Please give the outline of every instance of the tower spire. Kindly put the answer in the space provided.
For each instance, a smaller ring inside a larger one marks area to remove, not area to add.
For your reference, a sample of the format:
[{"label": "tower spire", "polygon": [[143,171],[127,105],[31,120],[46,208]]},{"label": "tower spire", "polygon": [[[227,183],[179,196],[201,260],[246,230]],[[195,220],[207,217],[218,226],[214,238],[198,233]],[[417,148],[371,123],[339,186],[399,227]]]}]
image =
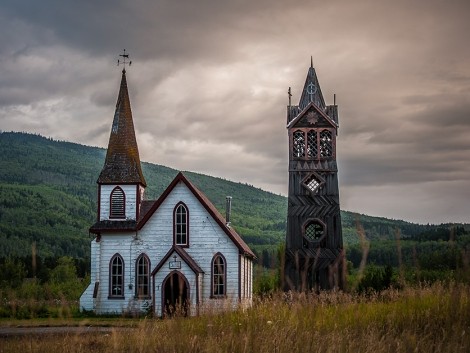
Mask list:
[{"label": "tower spire", "polygon": [[[146,186],[146,182],[142,172],[138,148],[136,139],[126,78],[126,71],[123,69],[119,92],[106,156],[105,163],[98,179],[98,183],[116,184],[125,183],[137,183]],[[125,62],[128,55],[124,57],[125,64],[130,65],[130,62]]]},{"label": "tower spire", "polygon": [[299,109],[303,110],[311,101],[321,109],[325,109],[326,105],[321,91],[320,86],[315,70],[313,66],[313,56],[311,56],[311,66],[309,67],[305,83],[299,103]]}]

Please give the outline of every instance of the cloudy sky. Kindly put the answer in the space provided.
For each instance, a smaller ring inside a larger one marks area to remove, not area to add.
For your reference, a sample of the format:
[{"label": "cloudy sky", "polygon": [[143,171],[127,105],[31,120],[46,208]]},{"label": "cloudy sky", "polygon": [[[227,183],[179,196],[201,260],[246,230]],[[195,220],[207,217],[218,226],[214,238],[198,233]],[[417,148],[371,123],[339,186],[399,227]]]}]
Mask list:
[{"label": "cloudy sky", "polygon": [[292,86],[293,104],[298,102],[311,57],[327,104],[333,104],[333,94],[337,95],[340,122],[338,149],[341,209],[422,223],[470,222],[470,2],[466,0],[330,0],[326,1],[244,0],[79,0],[2,0],[0,6],[0,130],[25,131],[89,145],[106,147],[108,141],[120,80],[120,68],[116,66],[118,56],[126,47],[134,64],[128,69],[128,82],[141,159],[181,170],[189,170],[251,184],[284,196],[287,192],[287,133],[285,127],[288,86]]}]

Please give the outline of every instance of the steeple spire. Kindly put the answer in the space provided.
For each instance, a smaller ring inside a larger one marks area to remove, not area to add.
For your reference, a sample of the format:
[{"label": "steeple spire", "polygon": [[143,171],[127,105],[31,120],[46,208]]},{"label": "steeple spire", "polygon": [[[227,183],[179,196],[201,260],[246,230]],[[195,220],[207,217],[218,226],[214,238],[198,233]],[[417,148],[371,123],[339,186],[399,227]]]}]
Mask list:
[{"label": "steeple spire", "polygon": [[105,163],[98,179],[98,183],[114,184],[129,183],[137,183],[146,186],[146,182],[142,173],[140,159],[135,134],[126,77],[126,71],[123,69],[119,94],[118,97],[107,151]]},{"label": "steeple spire", "polygon": [[320,109],[325,109],[325,103],[316,74],[315,70],[313,66],[313,58],[311,55],[311,65],[308,71],[307,77],[305,83],[301,98],[300,97],[299,106],[300,110],[303,110],[310,102],[314,102]]}]

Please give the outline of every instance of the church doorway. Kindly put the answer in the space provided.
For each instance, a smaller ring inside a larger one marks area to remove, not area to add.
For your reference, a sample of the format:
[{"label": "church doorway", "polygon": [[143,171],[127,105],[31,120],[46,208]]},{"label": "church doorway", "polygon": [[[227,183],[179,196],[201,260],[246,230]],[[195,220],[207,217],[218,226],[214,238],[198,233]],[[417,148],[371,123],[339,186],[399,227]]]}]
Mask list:
[{"label": "church doorway", "polygon": [[183,316],[187,316],[189,313],[189,285],[185,277],[181,273],[177,271],[173,271],[168,275],[164,281],[163,286],[163,317]]}]

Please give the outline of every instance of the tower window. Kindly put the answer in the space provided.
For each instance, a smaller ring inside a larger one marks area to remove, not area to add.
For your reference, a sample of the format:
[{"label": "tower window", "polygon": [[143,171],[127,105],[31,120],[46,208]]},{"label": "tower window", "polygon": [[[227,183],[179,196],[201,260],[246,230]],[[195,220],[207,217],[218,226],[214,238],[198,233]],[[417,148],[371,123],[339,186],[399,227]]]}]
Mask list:
[{"label": "tower window", "polygon": [[304,132],[300,130],[298,130],[293,133],[293,157],[302,158],[300,157],[305,157],[305,141]]},{"label": "tower window", "polygon": [[222,254],[218,253],[214,257],[212,261],[212,297],[224,297],[226,293],[226,263],[225,259]]},{"label": "tower window", "polygon": [[189,246],[188,237],[188,211],[186,207],[183,203],[179,203],[175,208],[174,213],[174,241],[175,245],[185,246]]},{"label": "tower window", "polygon": [[317,142],[317,134],[316,130],[310,130],[307,134],[307,156],[310,158],[316,158],[317,156],[318,151]]},{"label": "tower window", "polygon": [[115,254],[111,259],[110,264],[110,268],[109,281],[110,279],[109,288],[109,298],[124,298],[124,263],[122,258],[119,254]]},{"label": "tower window", "polygon": [[115,187],[112,191],[110,197],[110,218],[125,218],[125,195],[123,190],[119,187]]},{"label": "tower window", "polygon": [[312,173],[303,180],[303,183],[306,188],[313,193],[316,193],[317,191],[321,186],[324,182],[324,180],[320,177],[315,174],[317,173]]},{"label": "tower window", "polygon": [[141,254],[138,258],[136,262],[136,291],[135,296],[139,298],[148,298],[150,295],[150,262],[148,258],[145,254]]},{"label": "tower window", "polygon": [[308,241],[315,242],[321,240],[323,237],[325,233],[325,226],[322,221],[317,220],[313,220],[309,222],[308,222],[304,228],[304,236]]},{"label": "tower window", "polygon": [[323,157],[330,157],[333,155],[332,132],[328,130],[324,130],[320,132],[320,156]]}]

